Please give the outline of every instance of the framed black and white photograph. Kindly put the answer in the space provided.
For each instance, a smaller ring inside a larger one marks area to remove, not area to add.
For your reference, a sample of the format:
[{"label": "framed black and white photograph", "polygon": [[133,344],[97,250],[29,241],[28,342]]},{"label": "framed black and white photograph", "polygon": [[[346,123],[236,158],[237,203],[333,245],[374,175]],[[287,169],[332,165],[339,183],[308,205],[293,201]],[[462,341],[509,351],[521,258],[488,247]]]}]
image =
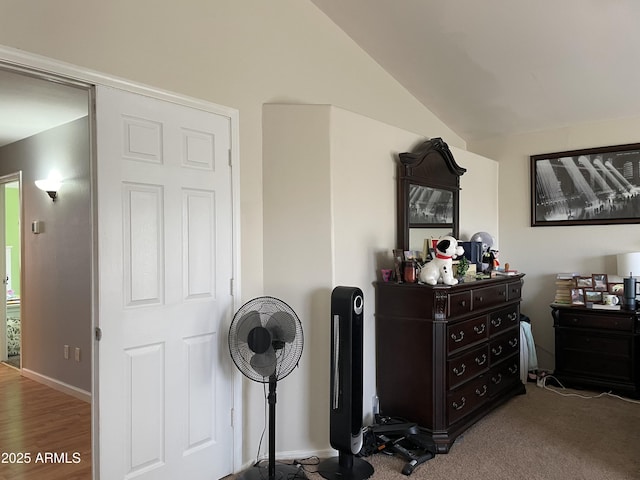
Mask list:
[{"label": "framed black and white photograph", "polygon": [[453,224],[453,192],[449,190],[430,187],[422,185],[409,184],[409,227],[414,228],[440,226],[447,226]]},{"label": "framed black and white photograph", "polygon": [[531,226],[587,225],[640,223],[640,143],[570,151],[531,156]]}]

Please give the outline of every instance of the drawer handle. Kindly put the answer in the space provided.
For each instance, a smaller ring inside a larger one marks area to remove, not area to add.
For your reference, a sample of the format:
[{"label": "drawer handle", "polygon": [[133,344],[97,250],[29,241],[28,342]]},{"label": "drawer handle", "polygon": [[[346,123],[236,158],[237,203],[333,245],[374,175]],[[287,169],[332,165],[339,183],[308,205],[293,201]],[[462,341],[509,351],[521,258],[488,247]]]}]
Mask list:
[{"label": "drawer handle", "polygon": [[452,405],[455,410],[460,410],[464,407],[466,403],[466,399],[465,397],[461,397],[461,402],[459,405],[457,402],[453,402]]},{"label": "drawer handle", "polygon": [[484,333],[486,328],[486,326],[483,322],[483,324],[474,326],[474,331],[479,335]]},{"label": "drawer handle", "polygon": [[512,322],[516,321],[518,317],[517,313],[515,312],[513,312],[507,315],[509,320]]},{"label": "drawer handle", "polygon": [[484,300],[482,296],[478,296],[477,298],[476,296],[476,301],[480,302],[480,303],[484,301],[482,300]]},{"label": "drawer handle", "polygon": [[491,322],[494,327],[498,327],[500,326],[502,322],[502,318],[500,317],[497,318],[493,319],[492,318]]},{"label": "drawer handle", "polygon": [[512,338],[514,339],[509,340],[509,342],[508,342],[511,347],[516,347],[518,344],[518,339],[516,338]]},{"label": "drawer handle", "polygon": [[462,341],[464,337],[464,332],[462,331],[461,330],[459,336],[455,336],[457,335],[454,333],[451,334],[451,338],[457,343]]},{"label": "drawer handle", "polygon": [[480,366],[487,362],[487,358],[486,354],[483,353],[481,357],[481,358],[476,357],[475,360],[478,366]]},{"label": "drawer handle", "polygon": [[496,356],[502,355],[501,354],[503,349],[501,344],[497,348],[493,347],[492,349],[492,353]]},{"label": "drawer handle", "polygon": [[502,376],[499,372],[498,375],[494,377],[491,378],[492,382],[496,385],[502,382]]},{"label": "drawer handle", "polygon": [[508,369],[511,374],[515,374],[518,370],[518,366],[515,364],[514,364]]},{"label": "drawer handle", "polygon": [[460,370],[456,367],[453,368],[453,372],[457,375],[455,376],[459,376],[463,375],[466,369],[466,365],[463,363]]},{"label": "drawer handle", "polygon": [[466,300],[461,300],[459,303],[460,306],[465,307],[466,305]]},{"label": "drawer handle", "polygon": [[484,396],[487,392],[487,385],[483,385],[482,390],[479,389],[479,388],[475,390],[476,395],[477,395],[480,397]]}]

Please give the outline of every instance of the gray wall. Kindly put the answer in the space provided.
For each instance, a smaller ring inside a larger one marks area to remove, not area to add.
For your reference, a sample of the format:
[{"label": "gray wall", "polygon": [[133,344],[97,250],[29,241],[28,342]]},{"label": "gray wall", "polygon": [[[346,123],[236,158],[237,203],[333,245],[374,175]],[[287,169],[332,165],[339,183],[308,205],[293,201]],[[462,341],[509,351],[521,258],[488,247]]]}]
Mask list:
[{"label": "gray wall", "polygon": [[[90,160],[89,119],[86,117],[0,148],[0,176],[22,171],[23,224],[21,234],[25,237],[22,261],[23,288],[22,293],[22,356],[23,368],[85,391],[91,392],[92,300],[91,252],[92,240],[91,233]],[[59,170],[64,180],[55,203],[34,185],[35,179],[46,178],[52,169]],[[44,232],[36,235],[31,232],[31,222],[38,219],[44,223]],[[63,347],[66,343],[72,351],[68,360],[63,359]],[[81,349],[80,363],[75,361],[73,353],[76,346]]]}]

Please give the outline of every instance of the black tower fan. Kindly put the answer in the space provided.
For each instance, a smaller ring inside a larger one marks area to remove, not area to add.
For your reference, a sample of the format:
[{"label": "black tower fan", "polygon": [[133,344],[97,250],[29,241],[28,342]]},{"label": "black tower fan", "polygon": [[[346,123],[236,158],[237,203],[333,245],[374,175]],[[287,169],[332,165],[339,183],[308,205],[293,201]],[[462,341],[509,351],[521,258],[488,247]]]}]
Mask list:
[{"label": "black tower fan", "polygon": [[374,471],[373,467],[366,461],[355,456],[362,449],[363,441],[362,425],[363,415],[363,319],[364,303],[362,291],[356,287],[339,286],[333,289],[331,300],[331,339],[330,410],[330,443],[339,453],[338,457],[333,457],[321,462],[317,472],[329,480],[359,480],[371,477]]}]

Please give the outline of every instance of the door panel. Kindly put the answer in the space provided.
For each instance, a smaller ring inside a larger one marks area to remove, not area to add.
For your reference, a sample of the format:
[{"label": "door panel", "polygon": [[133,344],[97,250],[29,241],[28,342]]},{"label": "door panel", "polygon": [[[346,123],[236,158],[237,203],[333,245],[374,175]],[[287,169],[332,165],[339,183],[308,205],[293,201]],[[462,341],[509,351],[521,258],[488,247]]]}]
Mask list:
[{"label": "door panel", "polygon": [[99,290],[99,324],[103,336],[98,345],[100,472],[101,479],[216,479],[232,472],[233,447],[231,366],[224,346],[233,306],[230,288],[232,273],[232,222],[230,150],[230,121],[228,117],[106,87],[96,87]]}]

